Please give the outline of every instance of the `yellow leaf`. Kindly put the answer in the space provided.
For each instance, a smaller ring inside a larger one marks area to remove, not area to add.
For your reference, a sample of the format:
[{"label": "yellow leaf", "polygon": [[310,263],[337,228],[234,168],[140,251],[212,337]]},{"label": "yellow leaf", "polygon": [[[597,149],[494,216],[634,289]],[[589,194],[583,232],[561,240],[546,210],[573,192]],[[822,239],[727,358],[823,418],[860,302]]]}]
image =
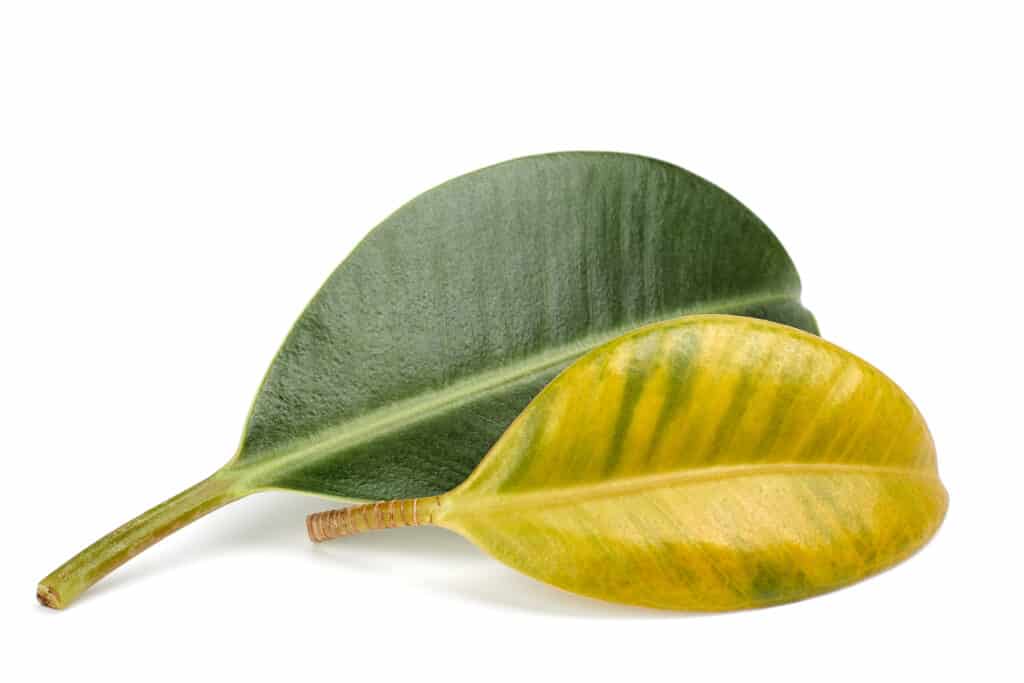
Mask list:
[{"label": "yellow leaf", "polygon": [[729,316],[693,316],[643,328],[596,349],[565,370],[528,405],[465,482],[444,496],[356,507],[310,516],[309,531],[315,541],[378,527],[433,523],[459,532],[503,562],[535,578],[570,591],[610,601],[682,610],[734,610],[797,600],[853,583],[907,558],[935,533],[947,508],[947,495],[937,475],[934,445],[923,418],[904,392],[878,370],[842,349],[800,330],[765,321]]}]

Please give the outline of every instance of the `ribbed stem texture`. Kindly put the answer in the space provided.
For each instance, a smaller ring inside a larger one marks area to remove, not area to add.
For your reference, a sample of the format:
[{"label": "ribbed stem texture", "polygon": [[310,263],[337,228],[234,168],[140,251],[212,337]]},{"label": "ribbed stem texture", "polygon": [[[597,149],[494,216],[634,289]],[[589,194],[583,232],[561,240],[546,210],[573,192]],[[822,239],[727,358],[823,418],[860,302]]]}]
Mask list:
[{"label": "ribbed stem texture", "polygon": [[435,513],[440,505],[440,496],[433,497],[384,501],[311,514],[307,518],[307,530],[310,538],[314,543],[355,534],[371,530],[431,524]]}]

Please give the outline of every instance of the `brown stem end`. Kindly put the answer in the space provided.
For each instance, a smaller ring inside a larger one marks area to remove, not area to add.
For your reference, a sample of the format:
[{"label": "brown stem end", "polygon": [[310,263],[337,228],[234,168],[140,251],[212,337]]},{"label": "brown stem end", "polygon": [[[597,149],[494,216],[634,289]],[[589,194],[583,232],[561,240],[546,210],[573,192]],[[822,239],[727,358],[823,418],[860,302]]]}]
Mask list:
[{"label": "brown stem end", "polygon": [[51,609],[63,609],[65,606],[61,600],[59,593],[53,588],[44,584],[39,584],[37,588],[37,599],[40,604]]}]

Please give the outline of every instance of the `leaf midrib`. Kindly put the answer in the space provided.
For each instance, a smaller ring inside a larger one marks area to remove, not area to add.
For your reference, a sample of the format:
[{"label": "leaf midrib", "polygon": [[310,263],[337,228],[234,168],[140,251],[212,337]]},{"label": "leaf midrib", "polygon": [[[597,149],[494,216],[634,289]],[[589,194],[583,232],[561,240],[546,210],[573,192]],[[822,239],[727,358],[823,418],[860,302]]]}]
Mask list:
[{"label": "leaf midrib", "polygon": [[[472,375],[441,389],[413,396],[377,409],[358,417],[324,429],[315,434],[260,453],[252,460],[245,460],[241,454],[227,466],[239,472],[254,490],[274,487],[277,474],[315,462],[393,431],[450,411],[506,387],[520,383],[587,352],[638,327],[668,321],[682,316],[712,313],[725,314],[753,306],[788,301],[799,303],[799,291],[785,293],[720,299],[677,310],[664,316],[637,324],[618,326],[597,334],[592,334],[542,352],[525,357],[506,367]],[[324,496],[350,501],[358,501],[362,499],[337,496],[324,492]]]},{"label": "leaf midrib", "polygon": [[705,467],[572,485],[537,491],[487,493],[476,497],[470,490],[461,496],[457,489],[449,497],[450,514],[487,512],[546,508],[632,494],[640,492],[753,476],[827,474],[895,475],[939,482],[936,471],[923,468],[861,464],[833,463],[763,463],[758,464],[728,465]]}]

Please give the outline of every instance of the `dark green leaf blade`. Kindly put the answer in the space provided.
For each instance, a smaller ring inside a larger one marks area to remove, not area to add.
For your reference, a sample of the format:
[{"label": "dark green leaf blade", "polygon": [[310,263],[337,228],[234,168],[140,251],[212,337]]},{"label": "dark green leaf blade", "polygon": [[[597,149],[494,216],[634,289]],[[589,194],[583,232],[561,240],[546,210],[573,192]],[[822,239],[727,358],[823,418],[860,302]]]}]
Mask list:
[{"label": "dark green leaf blade", "polygon": [[564,153],[517,159],[456,178],[414,199],[378,226],[335,271],[301,316],[273,363],[256,398],[234,468],[245,468],[256,488],[286,488],[356,500],[420,496],[444,492],[464,479],[500,434],[544,384],[579,355],[635,327],[689,313],[719,312],[766,318],[816,332],[813,316],[799,304],[800,283],[795,268],[776,238],[759,219],[726,192],[687,171],[654,159],[613,153]]}]

